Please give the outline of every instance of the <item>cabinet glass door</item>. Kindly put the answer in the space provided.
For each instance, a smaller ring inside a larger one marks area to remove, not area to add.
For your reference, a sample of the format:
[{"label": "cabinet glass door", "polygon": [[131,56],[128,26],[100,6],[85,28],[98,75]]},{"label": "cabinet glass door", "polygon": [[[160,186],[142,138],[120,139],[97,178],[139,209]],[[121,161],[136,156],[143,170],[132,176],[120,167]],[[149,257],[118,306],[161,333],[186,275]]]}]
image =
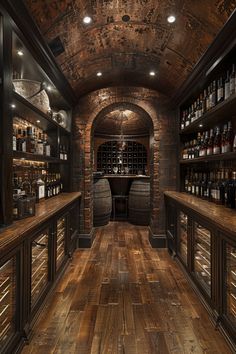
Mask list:
[{"label": "cabinet glass door", "polygon": [[12,335],[15,333],[16,329],[16,324],[15,326],[16,320],[16,260],[15,257],[11,259],[0,267],[0,353],[1,349]]},{"label": "cabinet glass door", "polygon": [[197,278],[199,282],[203,287],[208,294],[211,295],[211,232],[200,224],[195,222],[194,225],[194,271]]},{"label": "cabinet glass door", "polygon": [[48,246],[49,232],[48,227],[45,231],[40,233],[37,238],[34,239],[31,245],[32,251],[32,258],[31,262],[32,266],[31,275],[31,306],[34,306],[40,297],[46,287],[48,283],[48,264],[49,260],[48,253]]},{"label": "cabinet glass door", "polygon": [[226,286],[227,290],[227,307],[226,309],[228,318],[230,319],[234,326],[236,326],[236,247],[230,246],[232,245],[227,244],[226,249],[226,260],[227,282]]},{"label": "cabinet glass door", "polygon": [[188,237],[187,233],[188,227],[188,217],[185,213],[181,212],[180,212],[179,216],[180,216],[180,228],[179,247],[179,253],[181,258],[186,265],[187,265],[188,244]]},{"label": "cabinet glass door", "polygon": [[65,257],[65,250],[66,232],[66,216],[63,216],[57,220],[57,224],[56,241],[56,271],[60,268],[61,264],[62,264]]}]

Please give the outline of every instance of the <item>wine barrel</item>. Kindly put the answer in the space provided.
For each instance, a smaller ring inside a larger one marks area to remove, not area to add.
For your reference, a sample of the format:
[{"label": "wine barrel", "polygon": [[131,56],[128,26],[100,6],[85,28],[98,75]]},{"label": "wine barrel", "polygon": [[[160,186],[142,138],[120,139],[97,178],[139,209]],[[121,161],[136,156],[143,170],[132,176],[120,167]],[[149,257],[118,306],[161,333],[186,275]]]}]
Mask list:
[{"label": "wine barrel", "polygon": [[94,226],[102,226],[108,224],[109,222],[112,209],[112,203],[111,192],[109,182],[106,178],[102,178],[98,179],[94,178],[93,191],[93,222]]},{"label": "wine barrel", "polygon": [[141,225],[149,225],[150,215],[150,184],[149,180],[141,179],[139,181],[139,179],[132,182],[129,194],[129,220],[132,224]]}]

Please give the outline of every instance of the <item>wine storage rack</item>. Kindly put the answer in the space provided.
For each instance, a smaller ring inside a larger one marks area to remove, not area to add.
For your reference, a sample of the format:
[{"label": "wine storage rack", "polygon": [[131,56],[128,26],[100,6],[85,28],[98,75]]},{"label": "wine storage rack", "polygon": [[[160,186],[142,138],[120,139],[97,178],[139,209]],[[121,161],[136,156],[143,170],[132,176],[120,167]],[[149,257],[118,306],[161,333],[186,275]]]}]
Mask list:
[{"label": "wine storage rack", "polygon": [[197,278],[199,282],[207,292],[210,297],[211,294],[211,232],[199,224],[194,222],[194,271]]},{"label": "wine storage rack", "polygon": [[57,225],[56,244],[56,270],[58,270],[63,262],[63,261],[65,257],[65,248],[66,230],[66,217],[64,216],[57,220]]},{"label": "wine storage rack", "polygon": [[97,171],[102,171],[106,174],[146,174],[147,168],[147,151],[144,145],[134,141],[126,141],[124,150],[119,150],[119,141],[109,141],[99,146],[97,154]]},{"label": "wine storage rack", "polygon": [[0,267],[0,352],[6,341],[15,333],[16,327],[15,329],[16,300],[16,281],[15,277],[16,271],[16,261],[15,257],[14,257]]},{"label": "wine storage rack", "polygon": [[227,282],[226,286],[227,290],[227,313],[228,317],[235,327],[236,325],[236,248],[228,244],[226,248],[226,252],[227,272]]},{"label": "wine storage rack", "polygon": [[181,258],[185,264],[186,266],[187,264],[188,244],[188,232],[187,234],[188,226],[188,216],[182,212],[180,212],[180,232],[179,247],[179,251]]},{"label": "wine storage rack", "polygon": [[48,283],[48,261],[49,263],[48,254],[48,238],[49,232],[47,228],[45,231],[41,233],[37,238],[33,240],[32,245],[32,258],[31,289],[31,306],[35,306],[34,305],[40,297],[41,294],[46,287]]}]

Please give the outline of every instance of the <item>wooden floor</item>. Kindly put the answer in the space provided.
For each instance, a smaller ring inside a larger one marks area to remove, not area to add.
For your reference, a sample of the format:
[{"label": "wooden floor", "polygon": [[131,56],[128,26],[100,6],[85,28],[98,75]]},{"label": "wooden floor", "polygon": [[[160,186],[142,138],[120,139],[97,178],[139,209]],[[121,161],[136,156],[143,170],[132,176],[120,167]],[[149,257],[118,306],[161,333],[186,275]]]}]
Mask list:
[{"label": "wooden floor", "polygon": [[74,353],[83,354],[166,354],[213,353],[225,354],[232,353],[219,332],[212,325],[205,310],[188,284],[178,265],[170,257],[166,250],[156,250],[151,248],[148,241],[148,235],[146,227],[136,227],[126,223],[112,222],[108,226],[98,229],[94,245],[90,250],[77,250],[65,274],[49,299],[40,319],[34,329],[34,334],[30,344],[25,346],[22,353],[44,354],[53,353],[70,354]]}]

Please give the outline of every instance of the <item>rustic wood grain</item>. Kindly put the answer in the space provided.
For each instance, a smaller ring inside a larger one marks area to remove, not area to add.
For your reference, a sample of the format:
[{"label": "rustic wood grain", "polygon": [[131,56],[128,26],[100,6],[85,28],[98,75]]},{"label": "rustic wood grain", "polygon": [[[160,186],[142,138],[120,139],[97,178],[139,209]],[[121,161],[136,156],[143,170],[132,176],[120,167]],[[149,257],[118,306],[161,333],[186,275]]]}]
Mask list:
[{"label": "rustic wood grain", "polygon": [[[156,250],[151,248],[148,242],[148,233],[147,228],[134,226],[127,223],[114,222],[97,230],[95,242],[91,249],[76,251],[70,264],[61,280],[48,300],[38,322],[33,329],[33,336],[31,342],[23,348],[22,353],[27,354],[31,353],[102,354],[180,354],[185,353],[230,354],[231,352],[219,331],[215,330],[204,308],[188,283],[176,262],[172,260],[166,250]],[[120,241],[125,242],[125,246],[120,247]]]}]

